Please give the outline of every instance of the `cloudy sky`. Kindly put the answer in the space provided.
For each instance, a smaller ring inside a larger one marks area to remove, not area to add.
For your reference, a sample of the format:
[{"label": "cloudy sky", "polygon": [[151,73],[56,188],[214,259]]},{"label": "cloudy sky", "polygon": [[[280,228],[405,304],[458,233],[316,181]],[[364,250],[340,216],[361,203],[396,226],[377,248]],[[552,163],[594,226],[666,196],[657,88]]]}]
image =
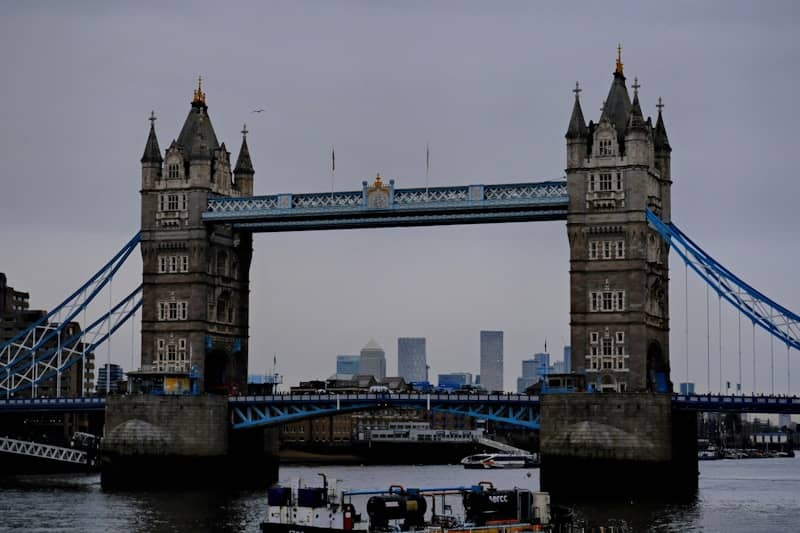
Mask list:
[{"label": "cloudy sky", "polygon": [[[343,1],[247,2],[6,2],[0,20],[0,267],[13,287],[30,291],[33,307],[51,308],[77,287],[139,229],[140,163],[152,109],[158,114],[157,131],[162,150],[180,132],[197,76],[202,74],[215,133],[237,156],[242,122],[248,124],[256,194],[330,190],[330,145],[337,147],[336,189],[355,189],[378,172],[404,187],[425,185],[425,142],[431,144],[431,186],[544,180],[564,176],[566,128],[576,80],[581,82],[584,115],[596,121],[609,86],[618,41],[629,82],[638,75],[645,115],[655,115],[656,98],[664,97],[666,125],[673,150],[673,221],[734,272],[794,311],[800,310],[800,287],[797,280],[800,180],[797,176],[800,71],[799,6],[792,2],[674,2],[668,7],[648,3]],[[387,351],[389,372],[396,372],[397,336],[426,336],[431,373],[478,370],[479,330],[505,330],[505,385],[511,390],[522,360],[547,346],[555,354],[569,341],[568,249],[564,222],[496,225],[256,235],[252,271],[251,372],[271,370],[274,353],[288,382],[332,374],[336,353],[356,353],[373,336]],[[692,278],[688,288],[690,376],[705,391],[708,335],[711,339],[712,389],[719,386],[716,298],[712,298],[710,328],[706,324],[705,288]],[[672,376],[677,383],[686,375],[684,271],[672,256]],[[737,315],[723,309],[724,380],[738,381]],[[138,359],[138,330],[124,329],[112,349],[112,359],[129,369],[132,355]],[[756,334],[758,389],[771,389],[769,340]],[[752,389],[752,327],[743,325],[744,389]],[[141,267],[138,255],[113,287],[116,294],[139,283]],[[775,346],[776,391],[786,392],[786,348]],[[800,355],[792,351],[794,391],[800,389]]]}]

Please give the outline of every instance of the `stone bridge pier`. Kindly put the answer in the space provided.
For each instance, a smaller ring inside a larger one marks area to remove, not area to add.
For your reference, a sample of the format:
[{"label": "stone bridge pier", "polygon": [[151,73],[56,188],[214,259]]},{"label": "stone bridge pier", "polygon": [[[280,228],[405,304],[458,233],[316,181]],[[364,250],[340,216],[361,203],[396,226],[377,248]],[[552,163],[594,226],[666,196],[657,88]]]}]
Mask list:
[{"label": "stone bridge pier", "polygon": [[698,478],[696,413],[678,412],[672,406],[671,395],[647,393],[605,393],[601,394],[550,394],[542,396],[541,451],[542,461],[540,473],[542,489],[551,492],[555,498],[589,497],[596,498],[604,495],[690,495],[696,493]]},{"label": "stone bridge pier", "polygon": [[199,396],[133,395],[129,396],[111,396],[107,399],[105,434],[102,445],[101,460],[101,483],[104,488],[135,487],[147,488],[185,486],[265,487],[277,481],[278,470],[277,451],[277,437],[274,429],[231,430],[227,397],[211,395]]}]

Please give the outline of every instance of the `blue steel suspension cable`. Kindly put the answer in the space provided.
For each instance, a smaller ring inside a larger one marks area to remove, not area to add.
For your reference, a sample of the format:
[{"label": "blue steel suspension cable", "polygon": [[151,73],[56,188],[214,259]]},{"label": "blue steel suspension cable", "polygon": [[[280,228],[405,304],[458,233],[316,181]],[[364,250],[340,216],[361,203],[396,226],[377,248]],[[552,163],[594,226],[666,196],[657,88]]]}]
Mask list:
[{"label": "blue steel suspension cable", "polygon": [[[51,311],[25,330],[21,331],[10,340],[0,346],[0,352],[23,339],[32,331],[48,323],[52,317],[60,314],[64,308],[75,307],[61,320],[56,328],[42,335],[32,346],[17,353],[13,360],[6,361],[8,366],[16,365],[22,359],[28,357],[29,353],[43,346],[47,343],[73,320],[94,298],[110,280],[124,263],[141,240],[141,235],[138,233],[116,253],[114,257],[99,270],[85,283]],[[77,305],[73,303],[86,291],[90,291],[83,302]],[[93,289],[89,288],[97,282]]]},{"label": "blue steel suspension cable", "polygon": [[673,248],[683,260],[721,296],[752,320],[756,321],[760,326],[792,347],[800,350],[800,316],[777,303],[736,276],[709,255],[673,224],[666,224],[648,209],[646,215],[649,222],[668,243],[673,244]]}]

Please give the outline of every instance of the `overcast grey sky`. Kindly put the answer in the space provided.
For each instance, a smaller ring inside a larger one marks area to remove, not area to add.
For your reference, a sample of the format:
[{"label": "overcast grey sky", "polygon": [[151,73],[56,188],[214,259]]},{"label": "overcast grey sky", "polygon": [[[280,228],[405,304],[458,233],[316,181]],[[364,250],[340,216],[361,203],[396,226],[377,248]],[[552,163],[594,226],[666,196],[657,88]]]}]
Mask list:
[{"label": "overcast grey sky", "polygon": [[[158,114],[157,133],[162,150],[180,131],[198,75],[204,76],[210,115],[218,137],[237,156],[242,123],[247,121],[257,194],[330,190],[330,145],[337,147],[336,188],[353,190],[378,171],[401,187],[424,185],[426,140],[431,143],[431,186],[552,179],[564,176],[566,128],[576,79],[581,82],[584,115],[596,121],[610,84],[617,43],[622,42],[626,76],[639,78],[644,115],[654,115],[657,96],[664,97],[666,125],[673,150],[673,220],[731,270],[795,312],[800,308],[797,278],[800,181],[796,170],[800,48],[797,2],[585,2],[399,2],[373,1],[217,2],[3,2],[0,24],[0,173],[0,267],[13,287],[30,291],[33,307],[52,308],[90,275],[139,229],[140,163],[152,109]],[[431,373],[478,370],[479,329],[505,330],[505,386],[512,389],[522,361],[544,346],[557,355],[569,338],[568,251],[564,222],[257,235],[252,270],[251,371],[271,370],[273,352],[288,382],[332,374],[336,353],[356,353],[373,336],[387,351],[389,371],[396,373],[397,336],[426,336]],[[691,377],[703,391],[706,380],[705,291],[699,281],[689,280]],[[672,254],[672,360],[675,382],[685,377],[683,268]],[[724,324],[727,380],[737,381],[736,315],[726,310]],[[759,332],[758,388],[769,391],[769,341]],[[127,327],[113,344],[113,359],[130,368],[132,332]],[[117,294],[140,281],[139,256],[113,288]],[[786,349],[776,345],[777,390],[786,390]],[[715,299],[711,326],[712,386],[718,384]],[[744,337],[745,389],[752,388],[750,324]],[[800,376],[800,354],[792,352],[795,376]]]}]

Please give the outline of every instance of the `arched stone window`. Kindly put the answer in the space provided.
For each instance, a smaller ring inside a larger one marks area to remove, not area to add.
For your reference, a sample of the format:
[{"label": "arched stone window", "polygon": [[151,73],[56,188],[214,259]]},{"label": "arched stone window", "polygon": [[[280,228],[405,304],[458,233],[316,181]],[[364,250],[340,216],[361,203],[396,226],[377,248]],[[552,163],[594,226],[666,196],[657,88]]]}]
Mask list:
[{"label": "arched stone window", "polygon": [[217,252],[217,259],[216,270],[218,275],[227,276],[228,274],[228,262],[227,253],[223,251]]}]

